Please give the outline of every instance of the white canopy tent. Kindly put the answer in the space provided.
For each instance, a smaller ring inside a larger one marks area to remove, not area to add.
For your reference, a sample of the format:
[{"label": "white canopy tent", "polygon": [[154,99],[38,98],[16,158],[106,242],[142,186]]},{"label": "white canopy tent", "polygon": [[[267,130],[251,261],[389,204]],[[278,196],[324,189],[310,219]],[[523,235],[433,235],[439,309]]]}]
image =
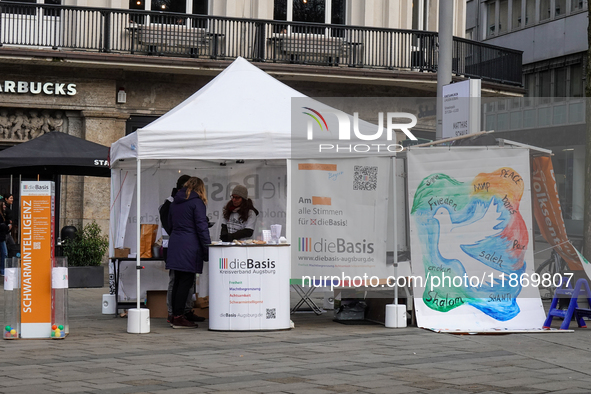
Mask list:
[{"label": "white canopy tent", "polygon": [[228,159],[233,160],[262,159],[285,159],[291,156],[291,98],[306,96],[278,81],[242,58],[238,58],[220,74],[192,96],[149,125],[125,137],[113,144],[111,152],[112,167],[117,168],[126,167],[121,159],[156,160],[168,159],[215,160]]},{"label": "white canopy tent", "polygon": [[[202,177],[204,173],[217,176],[221,168],[238,167],[241,161],[264,163],[253,170],[264,173],[267,180],[277,182],[278,193],[285,187],[287,180],[279,177],[277,171],[265,171],[265,169],[286,165],[286,159],[292,158],[292,99],[307,97],[275,79],[242,58],[238,58],[219,75],[197,92],[163,116],[145,127],[115,142],[111,148],[112,185],[111,190],[111,219],[110,242],[111,248],[129,247],[135,253],[140,242],[140,222],[147,223],[150,215],[157,215],[157,209],[182,172]],[[228,190],[238,182],[227,183],[220,188],[219,199],[227,201]],[[360,129],[370,130],[377,127],[359,120]],[[135,203],[138,214],[133,220],[130,216],[130,210]],[[146,186],[141,180],[150,176],[157,180]],[[140,297],[138,269],[137,280],[138,309]],[[331,109],[325,105],[318,103],[318,108]],[[204,179],[210,191],[215,188]],[[136,265],[140,266],[139,252]],[[283,196],[289,205],[289,196]],[[284,215],[289,213],[284,205]],[[127,226],[133,222],[137,226]]]},{"label": "white canopy tent", "polygon": [[[203,174],[206,168],[220,168],[220,163],[224,164],[242,160],[259,160],[270,166],[285,165],[285,160],[293,158],[291,121],[292,99],[308,97],[282,83],[251,64],[243,58],[238,58],[220,74],[201,89],[157,120],[112,144],[110,157],[112,173],[111,226],[110,237],[112,248],[130,246],[133,253],[135,245],[124,245],[126,231],[135,188],[142,184],[138,176],[134,183],[133,176],[151,168],[160,171],[169,171],[168,176],[162,176],[163,184],[151,186],[146,193],[138,193],[147,198],[155,198],[151,205],[159,205],[163,201],[153,187],[160,187],[159,195],[165,197],[182,171],[187,170]],[[376,126],[359,120],[359,129],[374,130]],[[317,108],[332,109],[323,104],[317,103]],[[138,218],[143,217],[138,203]]]}]

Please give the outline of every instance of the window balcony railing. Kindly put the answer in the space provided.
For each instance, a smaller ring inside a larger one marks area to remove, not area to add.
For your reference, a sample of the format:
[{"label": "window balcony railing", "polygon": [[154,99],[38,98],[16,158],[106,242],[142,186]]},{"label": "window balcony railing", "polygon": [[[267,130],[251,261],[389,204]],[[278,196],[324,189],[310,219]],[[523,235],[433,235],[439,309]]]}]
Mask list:
[{"label": "window balcony railing", "polygon": [[[434,72],[437,70],[438,49],[438,34],[433,32],[265,20],[244,19],[159,12],[22,3],[0,1],[0,45],[144,55],[195,57],[229,60],[241,56],[251,61],[319,65],[336,67],[340,66]],[[452,70],[455,74],[514,85],[521,85],[521,52],[454,37]]]}]

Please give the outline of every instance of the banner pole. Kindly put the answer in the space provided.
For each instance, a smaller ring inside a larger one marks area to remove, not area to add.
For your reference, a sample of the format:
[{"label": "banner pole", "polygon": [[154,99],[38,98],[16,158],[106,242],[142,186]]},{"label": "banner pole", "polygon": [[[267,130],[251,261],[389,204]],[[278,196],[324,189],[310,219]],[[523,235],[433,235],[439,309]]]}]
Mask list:
[{"label": "banner pole", "polygon": [[141,159],[137,158],[136,196],[136,200],[137,204],[136,211],[137,216],[136,227],[136,260],[137,290],[136,288],[137,296],[137,304],[136,308],[140,311],[140,271],[139,267],[141,266],[140,255],[141,231],[141,206],[140,202],[141,196],[140,190],[141,184]]},{"label": "banner pole", "polygon": [[[393,183],[393,218],[394,226],[393,230],[394,244],[394,278],[396,282],[394,289],[394,304],[398,306],[398,282],[397,278],[398,272],[398,256],[397,233],[397,210],[396,206],[397,200],[396,193],[397,195],[397,187],[396,183],[397,177],[397,169],[396,156],[393,159],[392,171],[393,171],[392,177]],[[398,313],[395,313],[395,324],[398,328]]]}]

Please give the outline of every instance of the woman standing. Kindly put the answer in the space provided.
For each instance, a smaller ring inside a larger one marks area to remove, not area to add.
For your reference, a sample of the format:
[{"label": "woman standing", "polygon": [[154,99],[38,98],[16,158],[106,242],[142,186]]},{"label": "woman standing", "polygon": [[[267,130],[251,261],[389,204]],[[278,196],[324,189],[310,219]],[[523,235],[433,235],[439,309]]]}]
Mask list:
[{"label": "woman standing", "polygon": [[225,242],[252,237],[255,228],[258,212],[254,207],[251,199],[248,198],[248,191],[246,187],[242,185],[238,185],[232,190],[231,199],[224,208],[223,213],[223,217],[221,223],[221,230],[220,239]]},{"label": "woman standing", "polygon": [[203,181],[199,178],[191,177],[177,193],[170,207],[169,218],[169,224],[172,228],[170,236],[166,268],[174,271],[174,281],[172,291],[172,309],[173,315],[172,328],[197,328],[197,324],[186,319],[184,315],[185,305],[189,291],[194,281],[196,273],[202,273],[204,261],[208,261],[208,246],[211,242],[208,227],[208,219],[206,215],[207,198]]}]

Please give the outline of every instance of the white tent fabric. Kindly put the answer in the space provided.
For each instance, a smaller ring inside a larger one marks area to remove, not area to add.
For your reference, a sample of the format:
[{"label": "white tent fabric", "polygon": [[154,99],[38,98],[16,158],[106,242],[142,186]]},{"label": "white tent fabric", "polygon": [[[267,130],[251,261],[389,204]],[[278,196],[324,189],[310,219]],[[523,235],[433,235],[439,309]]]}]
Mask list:
[{"label": "white tent fabric", "polygon": [[239,159],[284,159],[290,157],[291,141],[291,98],[306,96],[278,81],[242,58],[238,59],[200,90],[163,116],[140,130],[114,143],[111,152],[112,164],[124,158],[153,159],[198,159],[202,160]]}]

